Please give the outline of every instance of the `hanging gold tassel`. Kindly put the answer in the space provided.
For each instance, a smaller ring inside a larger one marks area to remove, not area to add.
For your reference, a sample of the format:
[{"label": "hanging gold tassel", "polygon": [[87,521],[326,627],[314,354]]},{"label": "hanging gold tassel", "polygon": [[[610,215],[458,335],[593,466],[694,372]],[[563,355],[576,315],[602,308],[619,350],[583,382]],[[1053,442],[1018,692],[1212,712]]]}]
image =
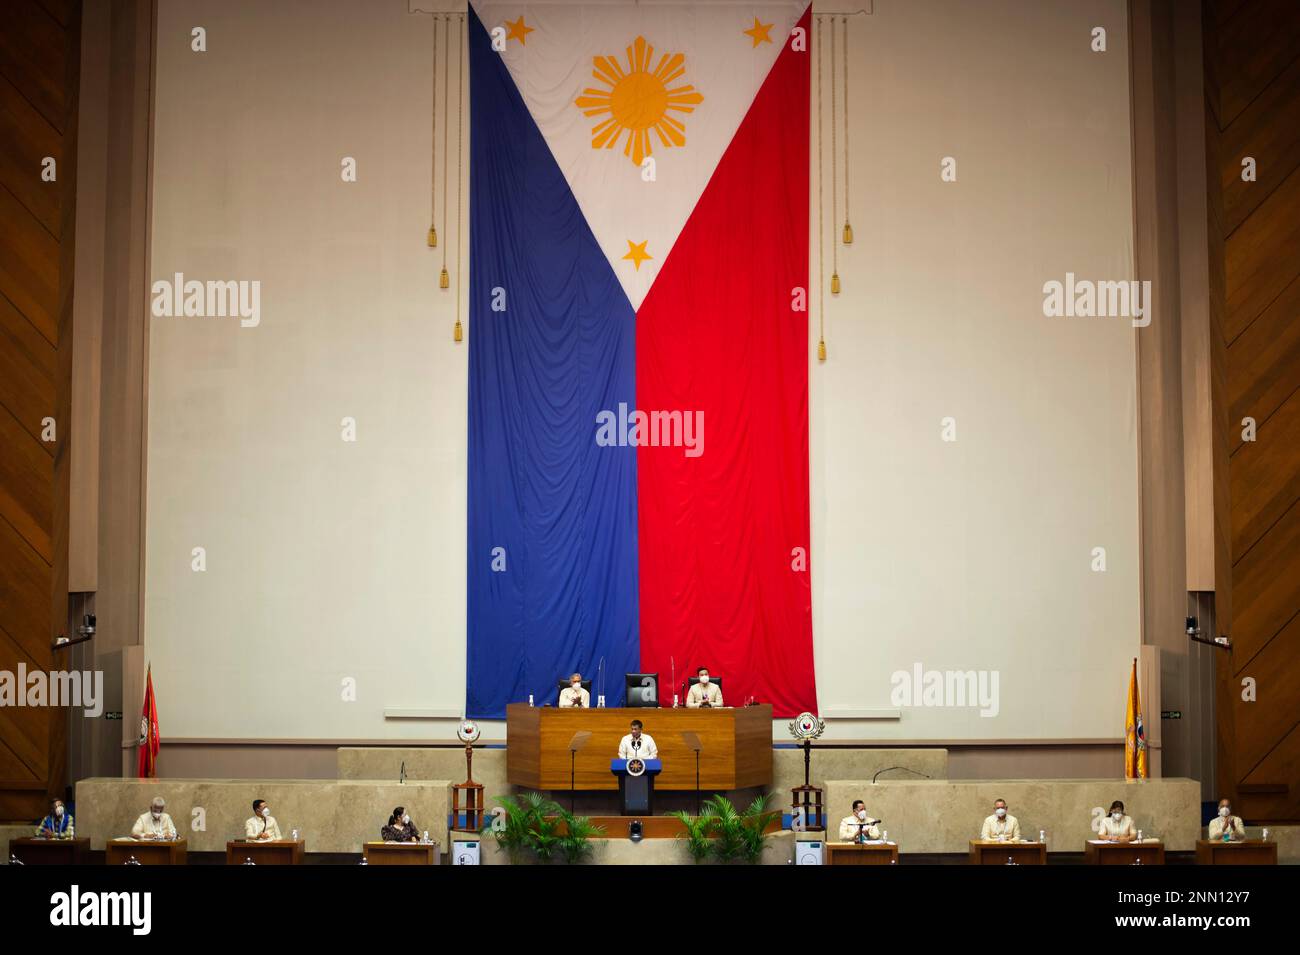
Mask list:
[{"label": "hanging gold tassel", "polygon": [[436,227],[431,226],[427,235],[427,243],[429,247],[433,248],[437,247],[437,234]]},{"label": "hanging gold tassel", "polygon": [[853,243],[853,232],[850,223],[846,220],[843,230],[843,244],[847,245]]},{"label": "hanging gold tassel", "polygon": [[[463,119],[465,102],[463,93],[462,66],[464,45],[462,39],[461,23],[457,26],[457,65],[458,87],[457,120],[458,132],[456,176],[457,182],[456,230],[457,268],[456,319],[453,332],[454,343],[460,343],[463,339],[463,327],[460,319],[462,275],[460,261],[463,251],[463,238],[461,228],[462,191]],[[448,285],[448,275],[445,266],[445,250],[444,252],[444,266],[441,279],[444,288]]]},{"label": "hanging gold tassel", "polygon": [[825,362],[827,358],[827,354],[826,345],[824,339],[820,339],[818,346],[818,358],[819,362]]},{"label": "hanging gold tassel", "polygon": [[841,292],[841,285],[837,270],[832,274],[831,281],[831,293],[837,295]]},{"label": "hanging gold tassel", "polygon": [[449,274],[447,269],[443,267],[440,274],[439,287],[444,290],[449,289]]}]

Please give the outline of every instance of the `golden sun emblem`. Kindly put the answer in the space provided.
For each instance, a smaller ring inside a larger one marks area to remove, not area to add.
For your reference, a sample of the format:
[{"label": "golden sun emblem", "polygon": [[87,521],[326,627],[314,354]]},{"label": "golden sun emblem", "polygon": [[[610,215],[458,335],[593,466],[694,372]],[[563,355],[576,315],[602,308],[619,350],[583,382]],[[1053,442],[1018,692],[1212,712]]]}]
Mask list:
[{"label": "golden sun emblem", "polygon": [[626,132],[624,152],[638,166],[652,151],[650,134],[652,129],[665,148],[685,145],[685,124],[668,112],[691,113],[704,97],[690,85],[671,87],[672,83],[685,73],[685,57],[682,53],[663,54],[652,71],[649,67],[655,51],[641,35],[626,49],[628,65],[626,72],[613,56],[593,56],[593,77],[611,87],[607,89],[587,87],[574,103],[589,117],[607,116],[592,129],[592,149],[613,148]]}]

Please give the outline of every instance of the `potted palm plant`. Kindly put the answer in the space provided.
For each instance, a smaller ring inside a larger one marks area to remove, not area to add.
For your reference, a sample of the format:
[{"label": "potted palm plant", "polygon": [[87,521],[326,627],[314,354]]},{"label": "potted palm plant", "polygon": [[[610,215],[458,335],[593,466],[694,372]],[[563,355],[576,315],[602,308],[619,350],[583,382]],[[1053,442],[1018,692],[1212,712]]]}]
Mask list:
[{"label": "potted palm plant", "polygon": [[502,797],[497,800],[505,812],[484,827],[484,832],[491,831],[500,850],[505,851],[513,863],[528,858],[544,864],[559,859],[572,864],[587,860],[593,853],[592,838],[604,831],[603,827],[593,824],[588,817],[574,815],[546,796],[535,792],[526,792],[513,796]]},{"label": "potted palm plant", "polygon": [[716,794],[705,800],[701,816],[693,817],[681,810],[670,814],[681,821],[686,831],[683,835],[688,853],[697,864],[711,857],[723,864],[740,862],[757,865],[770,838],[767,830],[772,821],[779,815],[778,811],[767,809],[768,795],[758,795],[745,810],[739,811],[723,794]]}]

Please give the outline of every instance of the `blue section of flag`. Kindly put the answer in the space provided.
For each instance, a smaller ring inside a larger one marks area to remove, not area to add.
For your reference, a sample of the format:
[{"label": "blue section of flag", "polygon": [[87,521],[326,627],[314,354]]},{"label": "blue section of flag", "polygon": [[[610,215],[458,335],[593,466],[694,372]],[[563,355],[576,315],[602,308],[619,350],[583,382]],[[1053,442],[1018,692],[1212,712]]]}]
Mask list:
[{"label": "blue section of flag", "polygon": [[[603,658],[609,706],[621,702],[623,673],[639,669],[636,448],[596,446],[596,415],[601,411],[635,406],[635,314],[490,37],[471,6],[468,17],[470,69],[470,210],[468,510],[467,716],[500,719],[508,702],[555,703],[558,682],[576,670],[593,679]],[[593,681],[593,706],[602,686]]]}]

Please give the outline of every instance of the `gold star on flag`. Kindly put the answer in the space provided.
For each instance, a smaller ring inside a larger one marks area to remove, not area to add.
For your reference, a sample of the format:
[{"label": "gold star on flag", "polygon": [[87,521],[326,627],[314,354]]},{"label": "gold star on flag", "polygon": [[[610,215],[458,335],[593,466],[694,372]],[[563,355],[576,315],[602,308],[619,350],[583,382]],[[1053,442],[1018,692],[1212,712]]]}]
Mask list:
[{"label": "gold star on flag", "polygon": [[517,39],[522,45],[526,45],[526,35],[536,30],[526,25],[524,16],[522,14],[516,22],[505,21],[508,28],[507,39]]},{"label": "gold star on flag", "polygon": [[648,240],[637,243],[628,240],[629,252],[621,258],[625,260],[632,260],[638,272],[642,261],[649,260],[654,258],[646,252],[646,247]]},{"label": "gold star on flag", "polygon": [[775,24],[762,24],[756,16],[754,19],[754,26],[750,29],[742,32],[752,38],[753,44],[753,48],[757,48],[761,42],[773,43],[769,32]]}]

